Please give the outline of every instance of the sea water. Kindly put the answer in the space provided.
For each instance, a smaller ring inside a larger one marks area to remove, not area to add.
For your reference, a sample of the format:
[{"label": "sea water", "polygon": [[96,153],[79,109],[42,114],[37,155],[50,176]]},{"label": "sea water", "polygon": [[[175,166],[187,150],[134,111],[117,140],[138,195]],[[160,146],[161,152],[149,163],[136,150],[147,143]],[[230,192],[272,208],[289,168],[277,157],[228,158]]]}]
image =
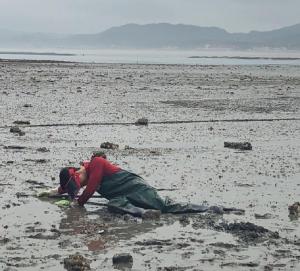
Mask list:
[{"label": "sea water", "polygon": [[[52,48],[40,50],[34,49],[14,49],[0,48],[0,59],[13,59],[36,60],[43,60],[66,61],[76,62],[97,63],[121,63],[144,64],[176,64],[199,65],[277,65],[281,64],[294,65],[300,65],[300,51],[276,50],[249,50],[245,51],[221,50],[180,50],[170,49],[148,50],[140,50],[100,49],[75,50],[73,49],[52,49]],[[273,59],[275,58],[282,58],[280,59]]]}]

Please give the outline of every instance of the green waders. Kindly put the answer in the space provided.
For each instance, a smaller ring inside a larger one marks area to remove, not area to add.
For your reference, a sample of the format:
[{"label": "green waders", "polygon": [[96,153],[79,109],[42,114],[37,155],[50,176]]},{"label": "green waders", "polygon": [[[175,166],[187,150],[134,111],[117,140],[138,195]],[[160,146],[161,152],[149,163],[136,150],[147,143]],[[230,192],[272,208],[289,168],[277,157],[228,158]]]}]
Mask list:
[{"label": "green waders", "polygon": [[120,213],[127,213],[136,216],[142,216],[146,211],[146,209],[150,209],[159,210],[163,213],[191,213],[208,211],[210,208],[207,206],[191,204],[186,204],[172,203],[168,200],[164,200],[160,197],[155,189],[148,184],[139,176],[124,170],[123,170],[110,176],[104,177],[100,186],[97,191],[104,197],[108,199],[109,201],[107,205],[109,210]]}]

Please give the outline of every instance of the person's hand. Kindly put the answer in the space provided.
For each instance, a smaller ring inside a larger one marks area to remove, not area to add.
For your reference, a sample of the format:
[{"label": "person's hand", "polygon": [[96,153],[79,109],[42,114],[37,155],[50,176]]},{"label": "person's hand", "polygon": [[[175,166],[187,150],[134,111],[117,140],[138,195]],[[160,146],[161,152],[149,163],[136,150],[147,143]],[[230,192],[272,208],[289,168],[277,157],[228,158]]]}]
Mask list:
[{"label": "person's hand", "polygon": [[48,190],[46,190],[42,191],[38,193],[37,194],[38,197],[48,197],[58,194],[58,192],[56,188]]},{"label": "person's hand", "polygon": [[38,193],[37,192],[37,197],[49,197],[50,195],[50,191],[48,190],[44,190],[46,191],[42,191]]},{"label": "person's hand", "polygon": [[37,193],[37,197],[48,197],[49,195],[48,191],[42,191]]},{"label": "person's hand", "polygon": [[70,207],[75,208],[81,207],[78,202],[78,200],[74,200],[70,203]]}]

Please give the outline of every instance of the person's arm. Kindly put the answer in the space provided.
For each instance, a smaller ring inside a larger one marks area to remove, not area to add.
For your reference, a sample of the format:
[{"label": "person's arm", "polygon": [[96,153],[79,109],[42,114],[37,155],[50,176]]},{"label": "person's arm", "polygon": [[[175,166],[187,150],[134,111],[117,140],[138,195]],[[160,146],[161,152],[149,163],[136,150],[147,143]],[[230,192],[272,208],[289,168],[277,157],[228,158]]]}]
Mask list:
[{"label": "person's arm", "polygon": [[104,171],[104,165],[103,158],[99,158],[97,159],[93,159],[89,165],[89,175],[86,188],[85,189],[81,195],[78,200],[79,206],[83,206],[94,193],[101,182],[103,177]]}]

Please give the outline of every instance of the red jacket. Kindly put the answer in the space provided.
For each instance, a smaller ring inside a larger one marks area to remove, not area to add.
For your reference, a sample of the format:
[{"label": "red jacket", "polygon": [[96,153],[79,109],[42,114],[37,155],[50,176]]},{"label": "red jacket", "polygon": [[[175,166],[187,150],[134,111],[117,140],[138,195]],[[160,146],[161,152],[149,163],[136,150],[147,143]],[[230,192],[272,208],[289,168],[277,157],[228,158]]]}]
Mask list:
[{"label": "red jacket", "polygon": [[78,200],[79,205],[83,206],[94,193],[101,183],[103,178],[104,177],[109,176],[120,171],[122,169],[119,167],[114,165],[105,159],[101,157],[95,157],[88,163],[84,163],[83,167],[84,166],[86,170],[87,176],[88,177],[87,184],[85,189],[81,195]]}]

